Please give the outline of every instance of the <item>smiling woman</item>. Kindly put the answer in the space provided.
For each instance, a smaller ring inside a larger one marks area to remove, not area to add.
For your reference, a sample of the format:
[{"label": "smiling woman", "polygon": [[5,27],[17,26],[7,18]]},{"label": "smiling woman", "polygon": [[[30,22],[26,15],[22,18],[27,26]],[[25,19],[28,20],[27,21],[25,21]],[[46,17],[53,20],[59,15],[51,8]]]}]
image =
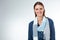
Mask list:
[{"label": "smiling woman", "polygon": [[44,6],[42,2],[36,2],[34,5],[34,7],[35,19],[29,23],[29,27],[28,36],[28,40],[55,40],[55,30],[54,25],[52,19],[49,18],[45,16],[45,11]]}]

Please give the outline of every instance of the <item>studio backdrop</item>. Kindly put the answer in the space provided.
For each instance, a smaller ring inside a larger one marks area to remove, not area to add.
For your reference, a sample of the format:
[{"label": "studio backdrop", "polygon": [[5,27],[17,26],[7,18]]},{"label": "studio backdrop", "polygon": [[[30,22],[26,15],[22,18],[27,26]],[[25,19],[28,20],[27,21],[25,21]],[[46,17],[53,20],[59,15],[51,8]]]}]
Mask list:
[{"label": "studio backdrop", "polygon": [[55,29],[56,40],[60,40],[60,30],[59,32],[60,28],[60,0],[0,0],[0,40],[28,40],[28,26],[29,22],[33,20],[35,16],[34,15],[34,11],[33,6],[36,1],[40,1],[44,4],[45,8],[45,15],[50,18],[53,19],[54,23]]}]

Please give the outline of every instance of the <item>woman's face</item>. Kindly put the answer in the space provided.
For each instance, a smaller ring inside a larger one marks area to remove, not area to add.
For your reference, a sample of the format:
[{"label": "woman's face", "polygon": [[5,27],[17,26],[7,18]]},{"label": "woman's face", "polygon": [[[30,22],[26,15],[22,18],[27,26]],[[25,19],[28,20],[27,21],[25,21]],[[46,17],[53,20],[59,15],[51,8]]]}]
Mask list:
[{"label": "woman's face", "polygon": [[34,11],[36,13],[37,17],[42,17],[43,15],[44,9],[42,5],[36,5]]}]

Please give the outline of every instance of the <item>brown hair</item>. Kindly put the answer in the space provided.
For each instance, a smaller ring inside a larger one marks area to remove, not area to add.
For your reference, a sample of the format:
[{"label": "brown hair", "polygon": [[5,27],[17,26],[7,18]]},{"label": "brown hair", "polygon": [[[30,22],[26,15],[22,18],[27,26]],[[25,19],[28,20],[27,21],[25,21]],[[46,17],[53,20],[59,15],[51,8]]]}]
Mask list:
[{"label": "brown hair", "polygon": [[[34,5],[34,10],[36,5],[40,5],[44,7],[43,8],[45,7],[44,6],[42,2],[36,2]],[[45,11],[44,9],[43,15],[44,17],[45,15]],[[35,18],[37,16],[35,12]]]}]

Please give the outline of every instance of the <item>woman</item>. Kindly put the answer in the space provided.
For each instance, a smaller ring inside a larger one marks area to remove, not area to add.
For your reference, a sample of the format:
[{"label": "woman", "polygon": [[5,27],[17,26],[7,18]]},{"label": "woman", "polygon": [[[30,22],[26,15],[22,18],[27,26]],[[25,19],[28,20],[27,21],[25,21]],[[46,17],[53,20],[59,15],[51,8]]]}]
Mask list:
[{"label": "woman", "polygon": [[43,3],[39,2],[36,2],[34,5],[34,7],[35,19],[29,23],[29,27],[28,36],[28,40],[55,40],[55,31],[53,21],[49,18],[45,16],[45,11]]}]

